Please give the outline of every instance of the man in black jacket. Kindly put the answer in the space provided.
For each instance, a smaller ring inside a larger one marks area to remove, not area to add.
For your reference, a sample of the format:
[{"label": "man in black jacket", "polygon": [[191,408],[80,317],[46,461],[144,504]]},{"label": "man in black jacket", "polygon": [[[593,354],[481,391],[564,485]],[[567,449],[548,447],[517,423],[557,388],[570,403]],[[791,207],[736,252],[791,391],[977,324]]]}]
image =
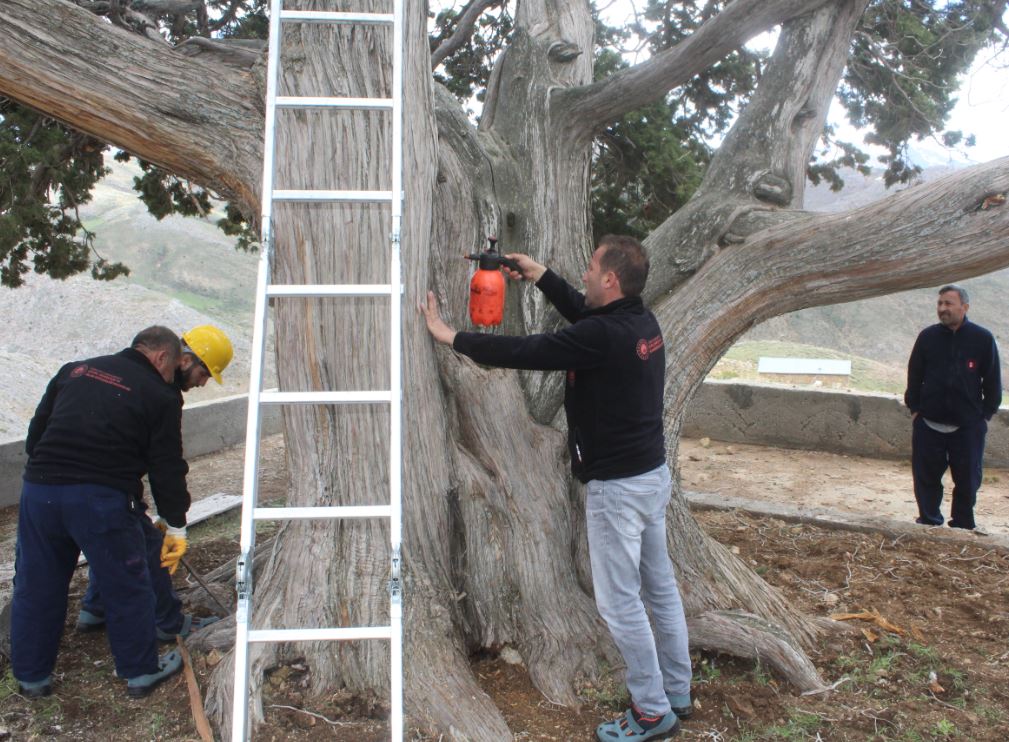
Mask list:
[{"label": "man in black jacket", "polygon": [[[192,632],[197,631],[217,621],[217,617],[199,617],[183,612],[181,602],[174,589],[171,578],[188,547],[184,529],[171,529],[162,517],[155,524],[142,519],[147,547],[148,566],[155,598],[156,633],[160,641],[175,641],[176,636],[188,637]],[[211,379],[223,384],[221,375],[233,358],[233,346],[224,331],[212,325],[200,325],[182,334],[182,353],[173,383],[182,393],[204,386]],[[92,569],[89,573],[89,583],[81,602],[76,628],[80,633],[105,630],[105,609],[98,582]]]},{"label": "man in black jacket", "polygon": [[142,697],[182,667],[178,651],[158,658],[155,634],[155,601],[147,565],[141,479],[146,473],[159,514],[171,529],[184,533],[190,498],[186,485],[188,467],[182,456],[180,391],[172,384],[181,353],[179,338],[169,329],[156,326],[140,331],[129,348],[119,353],[65,364],[51,380],[29,426],[26,447],[28,456],[20,505],[12,609],[12,670],[23,696],[38,697],[52,693],[51,677],[67,608],[68,587],[80,552],[84,552],[106,598],[109,641],[118,676],[126,679],[130,697]]},{"label": "man in black jacket", "polygon": [[[578,292],[557,275],[525,255],[511,254],[521,270],[510,275],[534,282],[571,325],[558,332],[517,337],[454,331],[441,320],[433,293],[423,309],[429,330],[436,340],[482,364],[517,369],[558,370],[566,371],[564,407],[568,423],[568,445],[574,475],[586,485],[587,531],[596,603],[627,666],[626,680],[633,705],[621,718],[599,725],[598,740],[645,740],[669,737],[679,731],[678,717],[689,716],[691,671],[684,611],[666,545],[665,511],[671,494],[671,474],[666,463],[663,421],[665,356],[660,327],[640,298],[648,273],[648,258],[640,244],[631,237],[609,235],[602,238],[583,277],[585,295]],[[646,605],[656,628],[654,634],[649,623]]]},{"label": "man in black jacket", "polygon": [[969,297],[963,288],[949,284],[940,288],[937,308],[939,322],[919,333],[909,360],[905,402],[912,414],[912,471],[920,524],[940,525],[944,522],[940,509],[943,496],[942,476],[948,466],[954,483],[949,525],[956,528],[975,529],[974,508],[982,476],[982,462],[988,421],[998,411],[1002,395],[998,350],[991,332],[967,320]]}]

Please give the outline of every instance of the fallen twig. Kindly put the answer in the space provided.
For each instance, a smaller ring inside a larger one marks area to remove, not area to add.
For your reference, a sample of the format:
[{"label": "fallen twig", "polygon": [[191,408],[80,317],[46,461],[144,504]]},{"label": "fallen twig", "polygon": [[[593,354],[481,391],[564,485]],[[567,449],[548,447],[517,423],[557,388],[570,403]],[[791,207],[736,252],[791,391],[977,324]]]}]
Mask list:
[{"label": "fallen twig", "polygon": [[303,709],[287,705],[275,704],[271,704],[266,707],[289,710],[311,716],[321,720],[332,726],[346,726],[350,725],[350,722],[343,722],[330,719],[320,714]]},{"label": "fallen twig", "polygon": [[834,690],[845,682],[850,681],[849,677],[845,676],[831,684],[822,688],[806,691],[801,694],[803,696],[810,696],[829,692]]}]

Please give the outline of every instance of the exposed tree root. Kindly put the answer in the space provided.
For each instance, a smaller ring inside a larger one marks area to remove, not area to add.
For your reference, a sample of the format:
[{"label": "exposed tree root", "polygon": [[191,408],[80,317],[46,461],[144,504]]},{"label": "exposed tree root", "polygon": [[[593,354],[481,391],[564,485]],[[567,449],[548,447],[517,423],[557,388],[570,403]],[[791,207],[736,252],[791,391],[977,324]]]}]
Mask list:
[{"label": "exposed tree root", "polygon": [[804,693],[823,690],[826,686],[815,667],[802,650],[794,645],[780,628],[753,614],[733,611],[713,611],[688,618],[688,629],[691,648],[718,651],[740,657],[756,659],[774,669],[783,677]]}]

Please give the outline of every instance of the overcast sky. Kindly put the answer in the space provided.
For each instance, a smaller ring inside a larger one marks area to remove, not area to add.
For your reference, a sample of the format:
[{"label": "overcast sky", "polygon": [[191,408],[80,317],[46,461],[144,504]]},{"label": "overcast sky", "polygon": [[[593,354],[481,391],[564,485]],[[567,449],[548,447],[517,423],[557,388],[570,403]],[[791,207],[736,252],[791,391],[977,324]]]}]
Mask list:
[{"label": "overcast sky", "polygon": [[[1009,155],[1009,50],[996,57],[991,49],[982,52],[970,73],[963,78],[957,105],[946,125],[947,130],[962,130],[965,136],[973,133],[977,141],[975,147],[949,151],[937,140],[911,141],[911,157],[918,165],[927,166],[979,163]],[[615,25],[625,23],[634,17],[634,0],[600,0],[601,13],[606,21]],[[835,98],[828,120],[838,128],[838,138],[860,145],[872,154],[882,153],[864,145],[861,133],[846,124],[843,110]],[[748,44],[755,48],[772,48],[778,34],[773,32],[759,35]],[[642,55],[633,55],[632,62],[644,60]]]}]

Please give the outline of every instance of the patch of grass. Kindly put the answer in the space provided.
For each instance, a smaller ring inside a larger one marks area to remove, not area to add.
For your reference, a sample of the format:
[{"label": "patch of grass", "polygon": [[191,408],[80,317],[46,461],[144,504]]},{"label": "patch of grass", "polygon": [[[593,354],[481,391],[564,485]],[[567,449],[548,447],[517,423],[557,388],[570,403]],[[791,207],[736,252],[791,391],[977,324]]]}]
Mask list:
[{"label": "patch of grass", "polygon": [[13,696],[17,695],[17,682],[12,673],[12,671],[9,667],[0,682],[0,703],[4,703]]},{"label": "patch of grass", "polygon": [[770,685],[772,681],[772,677],[768,670],[761,662],[757,661],[752,672],[752,679],[756,684],[764,686]]},{"label": "patch of grass", "polygon": [[819,730],[822,720],[816,715],[796,709],[792,709],[785,723],[772,726],[759,730],[752,730],[758,734],[754,739],[782,742],[796,742],[800,741],[822,739]]},{"label": "patch of grass", "polygon": [[619,673],[613,673],[607,664],[603,663],[600,669],[600,674],[598,679],[594,681],[588,681],[578,689],[578,695],[582,698],[603,707],[618,710],[626,709],[630,702],[630,698],[626,688],[619,678]]},{"label": "patch of grass", "polygon": [[709,658],[703,658],[700,662],[696,664],[696,671],[692,682],[700,684],[709,683],[715,681],[720,677],[721,673],[720,669],[716,667],[714,657]]},{"label": "patch of grass", "polygon": [[935,726],[935,734],[941,738],[950,738],[956,734],[956,727],[954,723],[944,718],[938,721]]},{"label": "patch of grass", "polygon": [[985,704],[974,707],[974,712],[984,721],[990,726],[993,726],[1004,722],[1006,718],[1006,714],[1003,709]]}]

